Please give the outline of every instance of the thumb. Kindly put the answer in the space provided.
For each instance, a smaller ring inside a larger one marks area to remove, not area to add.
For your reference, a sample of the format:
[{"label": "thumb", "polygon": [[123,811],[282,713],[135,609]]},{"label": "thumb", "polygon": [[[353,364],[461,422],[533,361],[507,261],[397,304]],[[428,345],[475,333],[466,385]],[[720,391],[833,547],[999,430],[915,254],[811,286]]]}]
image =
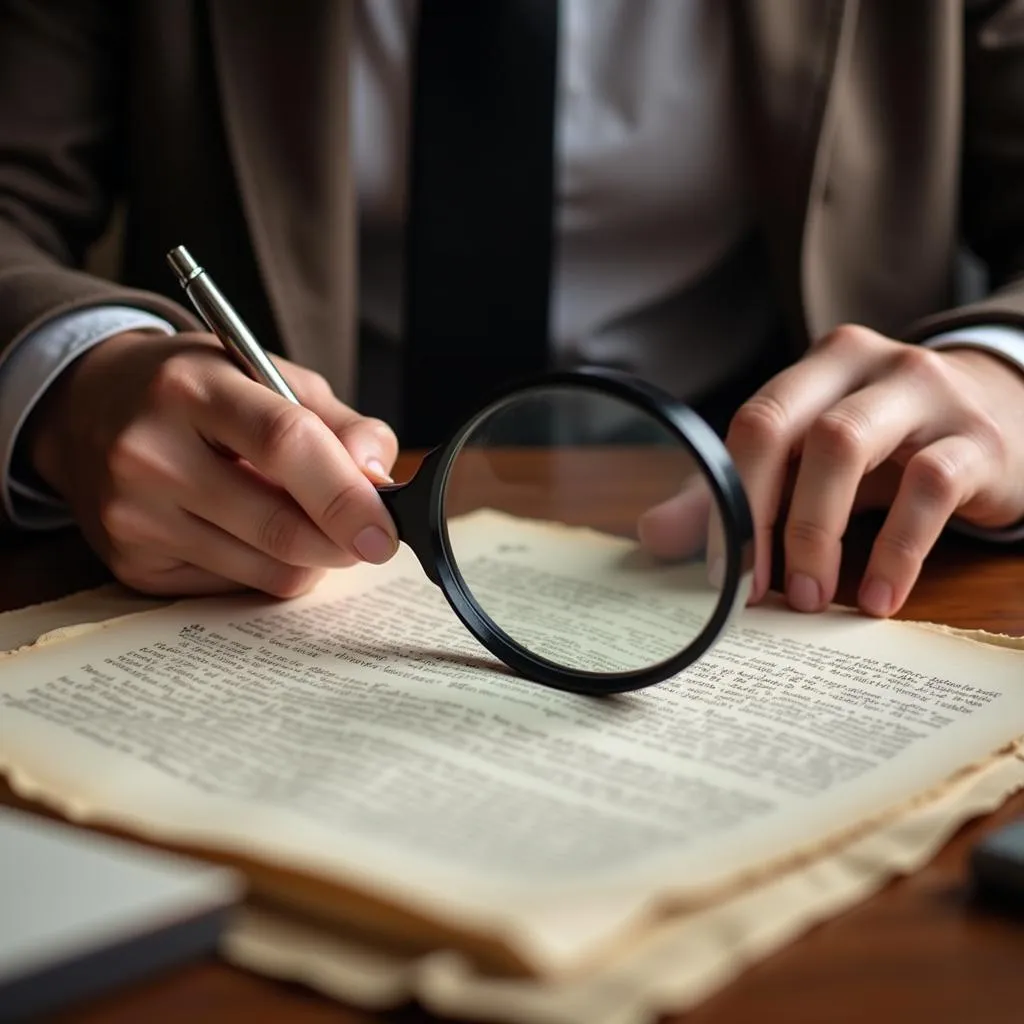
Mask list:
[{"label": "thumb", "polygon": [[[711,494],[702,476],[691,478],[676,495],[648,509],[639,517],[637,525],[638,538],[642,547],[658,559],[677,560],[691,558],[710,547],[709,518],[712,508]],[[708,550],[709,558],[714,553]]]}]

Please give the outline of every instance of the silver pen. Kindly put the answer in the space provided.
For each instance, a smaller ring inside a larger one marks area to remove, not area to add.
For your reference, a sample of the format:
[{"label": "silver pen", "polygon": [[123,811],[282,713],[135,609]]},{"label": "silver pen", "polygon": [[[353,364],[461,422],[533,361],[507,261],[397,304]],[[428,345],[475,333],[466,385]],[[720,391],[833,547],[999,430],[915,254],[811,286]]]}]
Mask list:
[{"label": "silver pen", "polygon": [[184,246],[177,246],[167,254],[167,261],[196,310],[212,332],[242,369],[252,377],[294,404],[301,404],[269,356],[256,340],[241,318],[216,286],[210,277]]}]

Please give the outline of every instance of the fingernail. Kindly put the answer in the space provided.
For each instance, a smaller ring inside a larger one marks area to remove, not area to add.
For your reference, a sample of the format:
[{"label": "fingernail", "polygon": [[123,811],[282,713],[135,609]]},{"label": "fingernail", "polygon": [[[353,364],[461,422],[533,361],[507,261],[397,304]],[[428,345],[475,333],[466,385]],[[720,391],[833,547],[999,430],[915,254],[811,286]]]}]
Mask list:
[{"label": "fingernail", "polygon": [[363,529],[355,538],[353,542],[355,549],[363,560],[375,564],[385,563],[395,552],[396,546],[392,538],[382,528],[375,526],[370,526]]},{"label": "fingernail", "polygon": [[893,588],[887,581],[879,577],[873,577],[864,582],[860,596],[860,603],[863,610],[874,616],[885,617],[889,615],[892,607],[893,599]]},{"label": "fingernail", "polygon": [[724,559],[720,556],[715,556],[709,564],[708,573],[708,580],[710,585],[716,589],[721,589],[724,582],[725,564]]},{"label": "fingernail", "polygon": [[816,580],[803,573],[795,573],[790,576],[787,586],[787,600],[794,609],[803,612],[815,612],[821,607],[822,595],[820,586]]},{"label": "fingernail", "polygon": [[394,482],[392,476],[389,474],[380,460],[375,458],[372,458],[366,461],[364,468],[366,473],[378,483],[385,483],[389,484]]}]

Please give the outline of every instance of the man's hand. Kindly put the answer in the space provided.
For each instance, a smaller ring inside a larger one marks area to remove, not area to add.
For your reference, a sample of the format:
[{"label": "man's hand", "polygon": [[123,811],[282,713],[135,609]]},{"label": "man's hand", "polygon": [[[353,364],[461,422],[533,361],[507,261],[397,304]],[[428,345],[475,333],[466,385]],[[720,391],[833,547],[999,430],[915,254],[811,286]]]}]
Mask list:
[{"label": "man's hand", "polygon": [[384,422],[363,417],[339,402],[321,376],[282,360],[279,365],[304,407],[298,407],[242,374],[210,335],[183,333],[172,338],[132,331],[107,340],[77,360],[47,393],[28,425],[29,454],[38,473],[68,503],[89,542],[124,583],[147,593],[182,595],[253,588],[284,597],[308,591],[327,567],[387,560],[397,547],[393,524],[370,481],[385,482],[397,452],[397,439]]},{"label": "man's hand", "polygon": [[[770,583],[773,530],[782,525],[787,599],[792,607],[807,612],[824,609],[834,597],[840,565],[841,541],[852,512],[870,507],[889,510],[874,544],[859,591],[859,604],[866,613],[888,617],[904,604],[926,556],[952,516],[983,527],[1007,526],[1024,518],[1024,375],[997,357],[971,349],[935,351],[891,340],[865,328],[845,325],[823,339],[802,360],[776,376],[738,410],[725,439],[749,496],[756,529],[756,566],[751,602],[762,600]],[[674,544],[685,547],[692,532],[681,525],[698,517],[706,524],[706,494],[686,493],[647,514],[641,524],[641,540],[656,554],[671,555]]]}]

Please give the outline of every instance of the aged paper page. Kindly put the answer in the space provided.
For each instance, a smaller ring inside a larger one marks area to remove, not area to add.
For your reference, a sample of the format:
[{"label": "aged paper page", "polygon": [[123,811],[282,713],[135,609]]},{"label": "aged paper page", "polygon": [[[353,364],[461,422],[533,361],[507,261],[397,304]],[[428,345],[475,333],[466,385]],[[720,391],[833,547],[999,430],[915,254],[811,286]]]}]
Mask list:
[{"label": "aged paper page", "polygon": [[17,649],[35,642],[41,635],[68,630],[79,632],[85,627],[125,615],[154,609],[170,602],[142,596],[118,585],[110,584],[35,605],[0,613],[0,658],[14,653]]},{"label": "aged paper page", "polygon": [[[1019,653],[840,613],[805,618],[777,608],[754,609],[700,664],[659,687],[604,702],[566,695],[515,679],[476,647],[406,551],[388,565],[336,572],[314,595],[287,604],[254,597],[183,603],[116,623],[106,630],[10,659],[0,675],[0,756],[18,786],[80,817],[112,821],[154,838],[231,851],[329,878],[501,942],[537,971],[567,969],[600,952],[652,913],[708,901],[739,881],[752,882],[783,857],[798,856],[915,798],[1024,732],[1024,660]],[[481,558],[518,557],[525,546],[550,544],[546,565],[557,576],[560,531],[477,516],[467,522],[463,550],[472,540]]]},{"label": "aged paper page", "polygon": [[996,809],[1011,793],[1024,787],[1024,748],[995,758],[947,787],[937,799],[904,812],[892,821],[841,847],[703,910],[674,915],[635,940],[621,955],[596,970],[561,979],[499,978],[481,972],[455,951],[440,949],[414,957],[351,932],[321,925],[305,917],[263,907],[251,907],[236,920],[225,941],[224,954],[237,965],[282,979],[304,983],[330,997],[378,1010],[397,1006],[413,998],[432,1012],[447,1017],[526,1024],[652,1024],[666,1014],[685,1012],[729,983],[751,964],[766,957],[819,922],[836,915],[874,893],[894,875],[921,869],[964,820]]},{"label": "aged paper page", "polygon": [[[458,953],[441,949],[418,957],[372,943],[366,936],[320,925],[308,918],[256,907],[237,919],[227,938],[224,954],[239,966],[308,985],[329,996],[370,1008],[391,1007],[413,997],[438,1014],[482,1020],[526,1022],[537,1024],[647,1024],[667,1012],[681,1012],[722,987],[751,962],[765,956],[821,919],[832,916],[873,892],[894,873],[917,870],[964,820],[998,807],[1011,792],[1024,786],[1024,750],[998,758],[948,786],[938,798],[898,816],[895,820],[839,850],[698,913],[674,917],[631,945],[627,952],[597,972],[559,982],[500,979],[481,974]],[[76,627],[87,593],[47,605],[43,628]],[[0,614],[0,631],[18,619],[17,645],[31,641],[38,633],[26,611]],[[967,633],[985,642],[1024,643],[1023,638]]]}]

